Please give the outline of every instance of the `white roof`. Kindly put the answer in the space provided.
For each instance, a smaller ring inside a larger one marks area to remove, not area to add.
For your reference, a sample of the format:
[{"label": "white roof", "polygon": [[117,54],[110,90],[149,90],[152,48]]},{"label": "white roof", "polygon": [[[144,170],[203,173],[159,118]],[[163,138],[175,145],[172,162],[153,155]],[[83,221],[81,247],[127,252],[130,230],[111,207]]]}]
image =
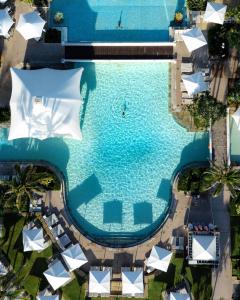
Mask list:
[{"label": "white roof", "polygon": [[204,78],[201,72],[198,72],[190,75],[186,75],[182,76],[183,83],[189,95],[191,96],[196,94],[207,90],[208,89],[208,85],[207,82],[204,81]]},{"label": "white roof", "polygon": [[99,271],[97,270],[90,270],[89,275],[89,293],[104,294],[110,294],[110,270]]},{"label": "white roof", "polygon": [[74,244],[76,245],[73,245],[68,248],[63,252],[61,254],[65,262],[69,269],[69,271],[72,271],[76,269],[81,267],[83,265],[88,262],[88,261],[79,244]]},{"label": "white roof", "polygon": [[37,296],[37,300],[59,300],[59,298],[60,300],[59,295],[44,296],[39,296],[41,295]]},{"label": "white roof", "polygon": [[8,8],[4,8],[6,9],[0,9],[0,35],[6,37],[8,36],[8,32],[14,23],[14,22],[11,17],[10,17],[8,12]]},{"label": "white roof", "polygon": [[58,260],[52,265],[43,273],[44,275],[47,279],[49,283],[52,287],[55,290],[59,288],[64,285],[71,280],[71,277],[69,272],[67,272],[62,263]]},{"label": "white roof", "polygon": [[182,33],[182,38],[189,52],[191,52],[207,44],[207,42],[201,30],[197,28],[192,28],[194,29],[191,29]]},{"label": "white roof", "polygon": [[38,229],[39,228],[35,228],[31,229],[24,229],[22,233],[23,235],[23,242],[24,252],[29,251],[39,251],[44,250],[44,243],[43,232],[42,228]]},{"label": "white roof", "polygon": [[147,266],[152,268],[157,269],[162,271],[167,272],[172,256],[173,253],[163,248],[157,246],[153,246],[152,250],[149,257],[147,261]]},{"label": "white roof", "polygon": [[216,260],[216,245],[217,241],[216,236],[210,235],[193,235],[192,238],[192,259],[195,260],[202,260],[207,261],[212,260]]},{"label": "white roof", "polygon": [[170,294],[170,300],[191,300],[189,294],[176,293],[172,292]]},{"label": "white roof", "polygon": [[26,40],[33,38],[38,39],[41,37],[44,26],[46,22],[41,18],[37,12],[33,11],[33,12],[22,14],[20,15],[16,29],[24,38]]},{"label": "white roof", "polygon": [[122,295],[126,295],[130,294],[134,296],[136,294],[143,294],[144,292],[143,273],[143,271],[141,270],[137,270],[135,271],[123,271],[122,274]]},{"label": "white roof", "polygon": [[220,3],[208,2],[204,16],[204,21],[209,22],[220,24],[222,25],[224,23],[225,15],[227,9],[227,5],[221,4]]},{"label": "white roof", "polygon": [[8,270],[2,262],[0,260],[0,276],[5,276],[8,272]]},{"label": "white roof", "polygon": [[236,112],[232,115],[232,117],[234,120],[238,129],[240,130],[240,107],[239,107]]},{"label": "white roof", "polygon": [[12,93],[10,101],[11,115],[11,124],[8,140],[20,138],[33,138],[44,139],[52,137],[67,137],[80,140],[82,139],[79,116],[82,103],[80,92],[80,82],[83,69],[82,68],[67,70],[56,70],[47,68],[36,70],[23,70],[11,68],[12,84]]}]

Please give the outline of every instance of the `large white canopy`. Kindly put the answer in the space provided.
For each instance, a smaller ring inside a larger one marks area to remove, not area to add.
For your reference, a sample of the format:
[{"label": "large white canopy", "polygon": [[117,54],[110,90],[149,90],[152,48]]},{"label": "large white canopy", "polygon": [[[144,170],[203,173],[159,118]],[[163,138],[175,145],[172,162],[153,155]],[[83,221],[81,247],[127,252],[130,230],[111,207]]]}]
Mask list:
[{"label": "large white canopy", "polygon": [[59,295],[44,296],[39,296],[41,295],[37,296],[37,300],[59,300]]},{"label": "large white canopy", "polygon": [[110,294],[110,279],[111,275],[110,270],[106,270],[102,271],[98,270],[90,270],[89,275],[89,293],[100,294]]},{"label": "large white canopy", "polygon": [[146,265],[149,267],[160,270],[166,272],[167,272],[172,256],[173,253],[163,248],[157,246],[153,246],[153,248],[152,249]]},{"label": "large white canopy", "polygon": [[8,8],[4,8],[6,9],[0,9],[0,34],[1,36],[8,37],[8,33],[10,29],[14,23],[14,22],[11,17],[10,17],[8,12]]},{"label": "large white canopy", "polygon": [[189,294],[176,293],[172,292],[170,294],[170,300],[191,300]]},{"label": "large white canopy", "polygon": [[3,276],[5,276],[8,272],[8,270],[2,262],[0,260],[0,277]]},{"label": "large white canopy", "polygon": [[144,294],[143,272],[143,270],[137,270],[135,271],[123,271],[122,274],[122,295],[127,295],[131,294],[133,296],[139,294]]},{"label": "large white canopy", "polygon": [[186,89],[189,96],[191,96],[196,94],[207,90],[208,89],[208,85],[207,82],[204,81],[204,78],[201,72],[198,72],[190,75],[186,75],[182,76],[183,83]]},{"label": "large white canopy", "polygon": [[44,139],[52,137],[67,137],[82,140],[79,116],[82,103],[80,92],[80,82],[83,69],[82,68],[67,70],[58,70],[45,68],[37,70],[23,70],[11,68],[12,84],[12,93],[10,101],[11,115],[11,124],[8,140],[20,138],[33,138]]},{"label": "large white canopy", "polygon": [[201,30],[197,28],[192,28],[194,29],[191,29],[182,33],[182,38],[189,52],[191,52],[197,49],[202,47],[207,44],[207,42]]},{"label": "large white canopy", "polygon": [[69,282],[71,279],[70,273],[65,269],[62,263],[58,260],[54,263],[43,273],[44,275],[47,279],[49,283],[52,287],[55,290],[59,288]]},{"label": "large white canopy", "polygon": [[192,259],[195,260],[202,260],[207,261],[211,260],[212,261],[216,260],[216,245],[217,241],[216,236],[210,235],[193,235],[192,238]]},{"label": "large white canopy", "polygon": [[76,245],[73,245],[68,248],[63,252],[61,254],[65,262],[69,269],[69,271],[72,271],[76,269],[81,267],[83,265],[88,262],[88,261],[79,244],[74,244]]},{"label": "large white canopy", "polygon": [[239,107],[236,112],[232,115],[232,117],[234,120],[239,131],[240,129],[240,107]]},{"label": "large white canopy", "polygon": [[208,2],[204,16],[204,21],[209,22],[220,24],[222,25],[224,23],[225,15],[227,9],[227,5],[221,4],[220,3]]},{"label": "large white canopy", "polygon": [[28,40],[32,38],[38,39],[41,37],[44,26],[46,22],[41,18],[37,12],[33,11],[33,12],[22,14],[20,15],[17,26],[16,25],[16,30],[23,36],[25,40]]},{"label": "large white canopy", "polygon": [[38,229],[39,228],[35,228],[31,229],[24,229],[22,233],[23,237],[23,242],[24,252],[29,251],[39,251],[44,250],[44,243],[43,232],[42,228]]}]

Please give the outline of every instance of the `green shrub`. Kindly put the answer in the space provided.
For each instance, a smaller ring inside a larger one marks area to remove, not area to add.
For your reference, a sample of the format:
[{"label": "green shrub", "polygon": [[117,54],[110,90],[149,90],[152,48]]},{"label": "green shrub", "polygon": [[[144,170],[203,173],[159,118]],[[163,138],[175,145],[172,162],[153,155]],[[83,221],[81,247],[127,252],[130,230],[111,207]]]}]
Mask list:
[{"label": "green shrub", "polygon": [[233,88],[229,89],[227,97],[227,101],[228,105],[235,105],[237,108],[240,104],[240,82],[238,82]]},{"label": "green shrub", "polygon": [[50,191],[53,190],[60,190],[61,188],[61,183],[57,175],[53,172],[47,168],[45,167],[39,166],[38,165],[36,169],[38,173],[39,172],[45,172],[50,175],[52,176],[53,180],[46,188],[46,190]]},{"label": "green shrub", "polygon": [[207,3],[207,0],[187,0],[187,6],[189,10],[196,11],[204,11],[206,7]]},{"label": "green shrub", "polygon": [[178,190],[180,191],[189,192],[198,193],[201,191],[202,175],[206,169],[207,168],[202,168],[196,167],[198,168],[190,168],[186,169],[180,174],[178,182]]},{"label": "green shrub", "polygon": [[234,21],[239,24],[240,24],[240,5],[233,7],[228,7],[225,18],[227,19],[228,18],[234,18]]},{"label": "green shrub", "polygon": [[209,92],[204,93],[206,94],[202,94],[198,96],[195,96],[193,100],[193,104],[188,105],[187,108],[193,118],[194,123],[197,128],[202,130],[206,130],[209,126],[211,121],[212,126],[217,120],[218,120],[226,116],[226,110],[227,106],[226,105],[222,103],[217,101],[214,97],[209,94]]},{"label": "green shrub", "polygon": [[227,33],[229,29],[230,25],[225,25],[223,26],[219,25],[215,25],[208,30],[208,42],[209,54],[212,56],[216,56],[220,58],[224,58],[228,56],[229,47],[228,44]]},{"label": "green shrub", "polygon": [[10,121],[11,114],[10,113],[10,109],[6,107],[0,107],[0,123],[2,123]]},{"label": "green shrub", "polygon": [[60,43],[61,41],[61,32],[58,30],[57,29],[53,29],[50,28],[46,31],[45,36],[45,42],[48,43]]},{"label": "green shrub", "polygon": [[237,48],[235,49],[240,50],[240,25],[235,25],[228,31],[226,36],[227,36],[228,43],[230,48]]}]

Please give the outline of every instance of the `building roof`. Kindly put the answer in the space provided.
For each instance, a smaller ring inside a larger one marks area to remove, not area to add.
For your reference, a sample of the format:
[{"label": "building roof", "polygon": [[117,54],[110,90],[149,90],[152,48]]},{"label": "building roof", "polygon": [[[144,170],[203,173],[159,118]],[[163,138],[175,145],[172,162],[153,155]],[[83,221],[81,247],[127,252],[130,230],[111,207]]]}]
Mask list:
[{"label": "building roof", "polygon": [[149,257],[147,261],[147,266],[152,268],[157,269],[162,271],[167,272],[172,256],[173,253],[163,248],[157,246],[153,246]]},{"label": "building roof", "polygon": [[63,252],[61,254],[65,262],[69,269],[69,271],[72,271],[76,269],[81,267],[83,265],[88,262],[88,261],[82,249],[79,244],[74,244],[76,245],[73,245],[68,248]]},{"label": "building roof", "polygon": [[36,70],[22,70],[11,68],[12,84],[12,93],[10,101],[11,115],[11,124],[8,140],[23,138],[31,138],[44,139],[52,137],[66,137],[81,140],[80,121],[79,119],[82,102],[80,94],[80,82],[83,69],[82,68],[67,70],[58,70],[45,68]]}]

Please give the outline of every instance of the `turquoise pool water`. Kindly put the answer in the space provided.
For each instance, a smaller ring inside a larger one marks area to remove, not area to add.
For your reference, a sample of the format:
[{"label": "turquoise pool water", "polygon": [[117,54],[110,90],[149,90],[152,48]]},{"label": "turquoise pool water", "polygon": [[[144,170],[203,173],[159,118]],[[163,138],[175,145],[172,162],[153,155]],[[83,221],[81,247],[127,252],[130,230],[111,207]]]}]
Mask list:
[{"label": "turquoise pool water", "polygon": [[161,224],[166,215],[170,202],[171,179],[176,170],[189,162],[206,160],[208,156],[208,135],[190,133],[177,124],[168,110],[169,92],[169,63],[154,61],[146,62],[112,62],[84,63],[80,64],[84,69],[81,85],[81,93],[84,99],[84,105],[81,115],[81,123],[83,138],[82,142],[66,139],[49,139],[44,141],[25,139],[7,142],[7,130],[0,130],[0,151],[1,159],[43,159],[51,162],[59,167],[66,176],[69,190],[68,195],[68,207],[77,224],[89,235],[97,240],[106,241],[114,237],[120,244],[128,237],[127,241],[134,241],[146,238]]},{"label": "turquoise pool water", "polygon": [[185,0],[96,0],[54,0],[51,2],[50,15],[50,26],[56,26],[53,20],[55,13],[59,11],[63,12],[64,16],[64,22],[59,26],[64,26],[68,27],[68,42],[150,42],[169,41],[169,27],[175,16],[175,12],[180,11],[184,14],[184,19],[183,26],[186,22]]}]

